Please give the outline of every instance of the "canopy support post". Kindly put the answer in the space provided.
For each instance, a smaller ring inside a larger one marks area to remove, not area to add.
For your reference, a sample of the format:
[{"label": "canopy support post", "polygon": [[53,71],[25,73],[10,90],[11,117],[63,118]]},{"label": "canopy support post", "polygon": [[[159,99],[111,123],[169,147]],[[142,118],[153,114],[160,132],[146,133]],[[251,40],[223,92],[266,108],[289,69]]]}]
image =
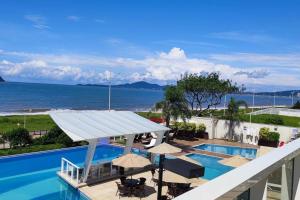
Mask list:
[{"label": "canopy support post", "polygon": [[98,141],[98,139],[95,139],[87,141],[89,142],[88,149],[86,155],[86,157],[84,167],[84,173],[83,182],[86,182],[88,177],[89,172],[92,162],[96,148]]},{"label": "canopy support post", "polygon": [[164,135],[165,131],[158,131],[160,132],[155,132],[157,136],[156,142],[155,145],[156,146],[162,143],[162,142]]},{"label": "canopy support post", "polygon": [[130,135],[126,135],[127,141],[126,142],[126,146],[124,152],[124,154],[127,154],[131,152],[131,149],[133,145],[133,143],[135,136],[136,135],[132,134]]}]

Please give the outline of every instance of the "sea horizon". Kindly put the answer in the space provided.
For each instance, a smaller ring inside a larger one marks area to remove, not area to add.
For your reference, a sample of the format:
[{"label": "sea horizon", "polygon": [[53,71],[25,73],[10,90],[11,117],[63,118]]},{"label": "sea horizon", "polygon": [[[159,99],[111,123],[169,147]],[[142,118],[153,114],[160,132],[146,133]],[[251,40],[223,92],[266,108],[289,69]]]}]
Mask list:
[{"label": "sea horizon", "polygon": [[[75,85],[40,83],[7,82],[6,82],[1,84],[0,85],[0,112],[36,112],[47,111],[55,109],[89,110],[108,110],[108,87],[102,87]],[[155,103],[163,99],[163,90],[157,90],[137,88],[111,88],[111,109],[117,110],[148,111],[154,107]],[[274,102],[274,96],[262,95],[255,95],[255,106],[272,106]],[[227,94],[227,103],[230,97],[233,97],[239,100],[243,100],[247,102],[248,106],[252,106],[252,95],[248,94]],[[276,106],[292,106],[292,101],[291,97],[281,96],[277,96],[275,99]],[[224,100],[223,98],[221,104],[215,108],[224,108]],[[294,96],[294,102],[300,99]]]}]

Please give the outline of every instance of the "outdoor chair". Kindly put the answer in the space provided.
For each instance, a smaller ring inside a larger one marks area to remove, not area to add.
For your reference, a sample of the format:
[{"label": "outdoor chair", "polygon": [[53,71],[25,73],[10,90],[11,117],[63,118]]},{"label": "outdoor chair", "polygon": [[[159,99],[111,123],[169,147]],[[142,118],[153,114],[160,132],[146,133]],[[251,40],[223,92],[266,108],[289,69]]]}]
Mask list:
[{"label": "outdoor chair", "polygon": [[121,196],[126,196],[128,193],[128,188],[124,185],[120,184],[122,183],[116,182],[117,186],[117,190],[116,195],[119,195],[119,199]]},{"label": "outdoor chair", "polygon": [[177,196],[178,196],[178,191],[175,184],[169,183],[167,184],[168,188],[167,194],[171,196],[173,198]]},{"label": "outdoor chair", "polygon": [[123,177],[120,177],[121,184],[124,185],[125,185],[125,182],[127,178],[125,176],[121,176]]},{"label": "outdoor chair", "polygon": [[140,184],[138,185],[134,188],[134,193],[137,197],[138,194],[141,199],[143,194],[144,197],[146,195],[145,190],[145,184],[141,185]]},{"label": "outdoor chair", "polygon": [[140,180],[139,181],[138,185],[144,185],[146,181],[146,178],[142,177],[138,179]]}]

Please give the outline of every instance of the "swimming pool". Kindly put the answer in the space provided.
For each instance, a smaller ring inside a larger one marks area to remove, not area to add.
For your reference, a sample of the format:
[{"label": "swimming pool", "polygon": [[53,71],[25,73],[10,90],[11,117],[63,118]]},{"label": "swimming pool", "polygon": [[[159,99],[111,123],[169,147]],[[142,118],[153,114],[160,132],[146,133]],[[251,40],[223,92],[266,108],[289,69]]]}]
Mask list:
[{"label": "swimming pool", "polygon": [[[38,153],[0,158],[0,199],[3,200],[60,200],[86,200],[88,199],[81,194],[77,190],[70,186],[58,177],[56,173],[60,168],[61,162],[61,158],[64,157],[78,165],[83,165],[87,148],[86,146],[84,147],[79,147]],[[119,156],[123,153],[123,148],[110,145],[99,145],[96,150],[93,162],[102,162],[111,160]]]},{"label": "swimming pool", "polygon": [[229,166],[223,165],[218,162],[219,160],[220,162],[221,158],[200,154],[188,154],[186,156],[197,161],[198,162],[203,166],[205,167],[204,176],[200,178],[203,178],[209,180],[211,180],[221,175],[226,173],[234,168]]},{"label": "swimming pool", "polygon": [[203,144],[193,147],[196,149],[207,151],[224,154],[233,155],[240,155],[246,158],[253,159],[257,156],[256,155],[257,149],[251,148],[243,148],[239,147],[222,145],[212,144]]}]

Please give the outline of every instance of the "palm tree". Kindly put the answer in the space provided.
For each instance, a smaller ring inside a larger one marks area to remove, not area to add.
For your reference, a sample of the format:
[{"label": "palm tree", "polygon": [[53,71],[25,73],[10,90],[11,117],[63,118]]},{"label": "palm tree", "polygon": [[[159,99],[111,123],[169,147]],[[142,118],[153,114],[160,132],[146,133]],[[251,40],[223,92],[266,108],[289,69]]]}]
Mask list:
[{"label": "palm tree", "polygon": [[229,127],[228,134],[228,139],[231,140],[233,139],[234,133],[234,127],[237,125],[239,125],[240,119],[240,115],[239,110],[240,106],[244,105],[247,109],[248,107],[248,106],[246,102],[242,100],[236,101],[232,96],[229,102],[227,112],[226,119],[229,120],[228,127]]},{"label": "palm tree", "polygon": [[184,121],[191,116],[190,112],[188,108],[188,104],[184,96],[183,90],[176,86],[170,86],[166,88],[164,95],[164,100],[160,101],[161,102],[156,103],[155,108],[157,110],[161,110],[164,118],[166,122],[166,126],[169,127],[171,118],[175,119],[182,118]]}]

